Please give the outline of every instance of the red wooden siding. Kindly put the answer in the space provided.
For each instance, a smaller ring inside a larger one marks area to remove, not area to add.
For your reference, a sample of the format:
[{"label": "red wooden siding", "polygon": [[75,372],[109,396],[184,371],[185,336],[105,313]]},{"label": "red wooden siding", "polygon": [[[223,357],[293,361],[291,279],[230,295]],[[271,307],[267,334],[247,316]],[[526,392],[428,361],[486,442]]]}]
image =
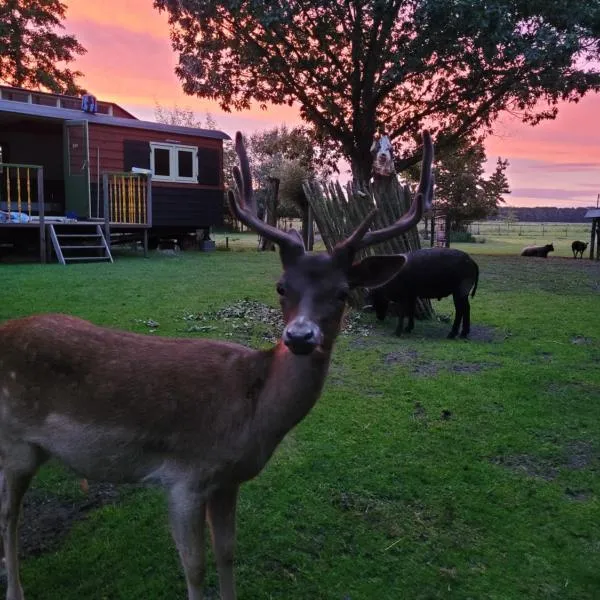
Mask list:
[{"label": "red wooden siding", "polygon": [[[100,176],[107,171],[119,172],[124,170],[124,140],[131,140],[166,143],[179,143],[183,145],[196,146],[200,148],[222,149],[222,141],[217,139],[150,131],[131,128],[108,126],[89,123],[89,140],[90,176],[92,181],[96,181],[98,174],[98,162],[100,166]],[[207,186],[203,185],[167,182],[153,182],[153,186],[162,187],[180,187],[188,189],[223,189],[222,164],[220,171],[220,184],[216,186]]]}]

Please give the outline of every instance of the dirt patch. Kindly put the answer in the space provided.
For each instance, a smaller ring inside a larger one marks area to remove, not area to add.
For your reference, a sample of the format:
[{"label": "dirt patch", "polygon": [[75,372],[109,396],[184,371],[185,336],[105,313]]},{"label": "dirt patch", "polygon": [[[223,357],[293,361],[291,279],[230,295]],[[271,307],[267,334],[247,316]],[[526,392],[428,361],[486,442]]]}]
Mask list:
[{"label": "dirt patch", "polygon": [[579,345],[588,345],[593,343],[593,339],[586,337],[582,335],[577,335],[570,339],[572,344]]},{"label": "dirt patch", "polygon": [[575,441],[564,445],[562,456],[555,458],[545,458],[529,455],[514,455],[491,457],[490,462],[504,467],[514,472],[522,473],[527,476],[539,478],[549,481],[555,480],[561,469],[572,470],[581,470],[593,467],[598,460],[597,454],[594,448],[590,443],[583,441]]},{"label": "dirt patch", "polygon": [[482,371],[484,369],[484,365],[477,363],[455,363],[450,366],[449,370],[458,373],[474,373]]},{"label": "dirt patch", "polygon": [[528,455],[514,455],[512,456],[503,456],[493,457],[491,460],[492,463],[502,466],[514,472],[520,473],[530,477],[541,478],[545,480],[550,481],[556,478],[559,472],[558,467],[553,465],[548,461],[540,457]]},{"label": "dirt patch", "polygon": [[103,506],[116,503],[120,499],[123,486],[100,483],[90,483],[88,492],[75,499],[69,499],[50,493],[32,489],[27,492],[24,499],[20,531],[20,553],[21,557],[36,556],[56,549],[69,532],[74,523],[85,518],[89,512]]},{"label": "dirt patch", "polygon": [[536,351],[534,357],[535,355],[535,359],[530,362],[534,363],[541,362],[548,363],[552,362],[553,358],[553,356],[551,352],[543,351]]},{"label": "dirt patch", "polygon": [[419,355],[417,351],[412,349],[403,349],[398,351],[392,352],[386,355],[383,362],[387,365],[398,364],[407,364],[411,363],[419,358]]},{"label": "dirt patch", "polygon": [[447,371],[459,374],[470,374],[480,372],[486,369],[499,367],[501,363],[480,362],[476,363],[462,362],[453,362],[439,361],[423,358],[416,350],[407,348],[389,353],[384,356],[384,361],[385,365],[390,366],[398,364],[409,367],[412,374],[419,376],[424,376],[428,377],[435,376],[441,371]]},{"label": "dirt patch", "polygon": [[577,441],[569,444],[565,447],[565,460],[564,467],[565,467],[571,470],[580,470],[590,467],[596,458],[595,452],[593,447],[590,443],[583,441]]},{"label": "dirt patch", "polygon": [[590,500],[593,495],[591,490],[587,489],[574,489],[567,487],[565,491],[565,498],[572,502],[585,502]]},{"label": "dirt patch", "polygon": [[511,334],[504,333],[498,329],[493,327],[480,325],[472,325],[469,336],[469,340],[474,342],[487,343],[501,342],[506,340]]}]

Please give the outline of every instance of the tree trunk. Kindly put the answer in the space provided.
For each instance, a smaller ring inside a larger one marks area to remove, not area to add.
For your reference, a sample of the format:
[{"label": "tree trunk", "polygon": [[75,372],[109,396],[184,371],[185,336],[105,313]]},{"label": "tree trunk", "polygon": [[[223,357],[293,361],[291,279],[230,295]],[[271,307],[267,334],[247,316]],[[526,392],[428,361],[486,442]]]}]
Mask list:
[{"label": "tree trunk", "polygon": [[[267,224],[277,227],[278,213],[278,197],[280,180],[277,178],[270,177],[268,181],[269,184],[266,196],[265,207],[265,214],[264,219]],[[273,241],[261,236],[259,244],[259,251],[270,251],[275,250],[275,245]]]},{"label": "tree trunk", "polygon": [[304,243],[306,250],[311,251],[313,250],[314,243],[313,220],[313,212],[310,205],[307,201],[302,210],[302,235]]},{"label": "tree trunk", "polygon": [[[349,235],[376,205],[378,211],[371,228],[377,229],[389,226],[407,212],[412,200],[412,195],[407,186],[401,186],[396,177],[374,181],[370,186],[360,186],[353,182],[346,184],[346,194],[338,182],[322,186],[315,182],[305,182],[304,189],[306,196],[313,210],[314,217],[326,248],[331,252],[335,246]],[[416,227],[397,237],[378,245],[361,250],[359,254],[360,258],[372,254],[396,254],[408,252],[422,248]],[[416,316],[421,319],[432,318],[434,312],[429,300],[418,299],[417,304]],[[362,289],[351,294],[350,303],[355,309],[364,306],[364,295]]]}]

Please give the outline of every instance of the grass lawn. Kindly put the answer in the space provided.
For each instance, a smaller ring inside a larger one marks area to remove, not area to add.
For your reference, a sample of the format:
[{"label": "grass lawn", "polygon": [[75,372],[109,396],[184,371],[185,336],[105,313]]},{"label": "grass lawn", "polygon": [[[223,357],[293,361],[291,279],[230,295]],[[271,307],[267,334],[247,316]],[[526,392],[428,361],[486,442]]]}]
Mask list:
[{"label": "grass lawn", "polygon": [[[417,323],[413,335],[396,339],[391,320],[380,326],[371,315],[361,316],[359,326],[340,337],[322,399],[304,421],[288,435],[261,476],[242,487],[238,517],[237,581],[240,600],[484,600],[600,599],[600,389],[600,263],[555,257],[546,260],[479,254],[481,281],[472,305],[473,340],[445,340],[449,322]],[[123,256],[112,265],[0,265],[0,320],[46,311],[67,312],[107,326],[157,335],[221,337],[263,347],[272,331],[264,319],[226,317],[216,311],[246,299],[275,307],[275,283],[280,271],[277,253],[244,252],[153,254],[151,260]],[[27,600],[61,600],[172,599],[185,597],[184,580],[167,526],[164,497],[155,489],[128,489],[114,502],[87,514],[50,551],[25,556],[22,575]],[[51,464],[43,468],[30,494],[65,504],[86,499],[76,476]],[[206,585],[209,600],[218,598],[216,572],[210,561]],[[453,314],[449,299],[434,304],[440,316]],[[490,250],[485,243],[460,246],[469,252]]]}]

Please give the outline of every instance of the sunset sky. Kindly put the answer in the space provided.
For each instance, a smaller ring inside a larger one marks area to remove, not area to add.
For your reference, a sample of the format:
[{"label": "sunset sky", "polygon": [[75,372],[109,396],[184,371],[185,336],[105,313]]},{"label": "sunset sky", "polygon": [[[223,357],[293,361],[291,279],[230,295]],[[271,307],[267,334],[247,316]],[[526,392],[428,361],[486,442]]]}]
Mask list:
[{"label": "sunset sky", "polygon": [[[66,30],[74,34],[88,51],[83,57],[78,58],[74,66],[85,74],[81,84],[100,99],[116,102],[141,119],[153,120],[156,102],[167,109],[176,105],[194,110],[202,119],[208,111],[215,119],[219,128],[232,136],[238,129],[248,133],[282,124],[294,125],[301,121],[294,107],[273,107],[266,111],[258,109],[239,113],[224,113],[214,101],[185,96],[174,73],[177,57],[171,49],[166,15],[160,14],[152,6],[152,0],[102,0],[96,3],[85,0],[63,0],[68,7]],[[498,156],[509,159],[510,165],[507,172],[512,193],[506,197],[507,204],[525,206],[595,206],[600,187],[600,96],[591,94],[579,103],[562,106],[557,120],[530,127],[508,118],[497,125],[495,134],[486,141],[488,158],[492,168]]]}]

